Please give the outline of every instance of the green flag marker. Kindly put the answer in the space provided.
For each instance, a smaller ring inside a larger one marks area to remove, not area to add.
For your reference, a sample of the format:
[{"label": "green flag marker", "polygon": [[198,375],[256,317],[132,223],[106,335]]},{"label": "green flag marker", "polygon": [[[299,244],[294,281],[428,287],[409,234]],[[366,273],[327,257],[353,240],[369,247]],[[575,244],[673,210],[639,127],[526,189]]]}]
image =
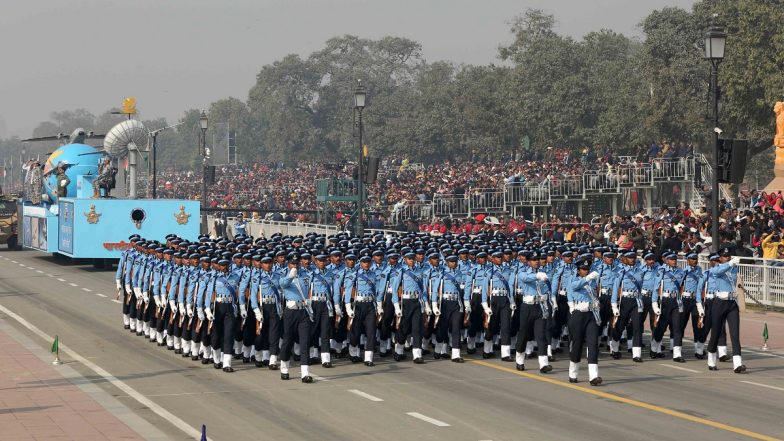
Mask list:
[{"label": "green flag marker", "polygon": [[51,351],[52,353],[56,353],[59,352],[59,338],[60,337],[56,336],[53,343]]},{"label": "green flag marker", "polygon": [[767,323],[764,324],[763,337],[764,341],[767,341],[769,336],[768,331]]}]

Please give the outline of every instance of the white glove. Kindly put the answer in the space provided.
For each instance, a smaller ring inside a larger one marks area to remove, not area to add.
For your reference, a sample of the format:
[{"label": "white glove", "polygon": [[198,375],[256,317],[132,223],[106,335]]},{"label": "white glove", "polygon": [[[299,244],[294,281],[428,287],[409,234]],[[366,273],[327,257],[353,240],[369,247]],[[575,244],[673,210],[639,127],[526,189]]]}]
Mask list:
[{"label": "white glove", "polygon": [[65,186],[67,185],[67,181],[63,179],[64,180],[60,180],[60,186]]},{"label": "white glove", "polygon": [[149,303],[150,297],[149,298],[149,293],[145,291],[145,292],[142,293],[142,296],[145,303]]},{"label": "white glove", "polygon": [[598,278],[600,274],[595,271],[594,271],[592,272],[586,276],[586,279],[590,281],[591,281]]},{"label": "white glove", "polygon": [[571,315],[574,311],[575,307],[575,303],[573,301],[569,301],[568,304],[569,310],[569,312]]},{"label": "white glove", "polygon": [[466,303],[465,306],[465,312],[469,314],[471,314],[472,310],[471,305],[468,303]]},{"label": "white glove", "polygon": [[210,309],[208,308],[206,308],[205,311],[205,315],[208,320],[212,321],[213,319],[213,315]]},{"label": "white glove", "polygon": [[189,317],[193,317],[194,313],[194,312],[193,308],[191,304],[187,304],[186,307],[186,312]]},{"label": "white glove", "polygon": [[653,303],[652,305],[652,309],[655,315],[659,316],[660,314],[661,316],[661,311],[659,306],[657,303]]},{"label": "white glove", "polygon": [[246,319],[247,315],[247,310],[246,305],[242,304],[244,305],[240,305],[240,314],[243,319]]},{"label": "white glove", "polygon": [[440,308],[438,306],[437,302],[432,302],[432,304],[431,308],[435,316],[440,316],[441,314]]},{"label": "white glove", "polygon": [[620,313],[619,308],[617,304],[612,304],[612,308],[613,314],[615,317],[619,317],[620,315]]},{"label": "white glove", "polygon": [[116,282],[116,290],[120,290],[122,287],[122,285],[119,279],[117,279]]},{"label": "white glove", "polygon": [[169,305],[172,312],[176,312],[177,310],[177,306],[175,300],[169,300]]},{"label": "white glove", "polygon": [[432,314],[432,311],[429,303],[425,302],[427,303],[424,304],[425,314],[430,315]]},{"label": "white glove", "polygon": [[296,278],[298,273],[297,268],[291,268],[288,274],[288,278],[292,279]]},{"label": "white glove", "polygon": [[517,309],[517,306],[515,302],[511,302],[510,304],[510,308],[513,312],[514,311]]},{"label": "white glove", "polygon": [[141,289],[137,287],[135,287],[134,286],[133,291],[137,298],[141,298]]},{"label": "white glove", "polygon": [[161,302],[161,297],[160,295],[156,295],[154,296],[155,304],[157,305],[161,305],[162,301]]},{"label": "white glove", "polygon": [[395,316],[400,317],[402,316],[402,311],[401,307],[399,303],[394,303],[395,315]]},{"label": "white glove", "polygon": [[543,282],[548,280],[548,277],[546,273],[542,272],[537,272],[536,275],[537,280]]},{"label": "white glove", "polygon": [[124,290],[127,295],[131,295],[132,291],[132,289],[127,285],[126,285]]},{"label": "white glove", "polygon": [[700,317],[704,317],[705,313],[703,304],[701,303],[696,304],[699,316]]},{"label": "white glove", "polygon": [[349,303],[347,303],[345,304],[348,316],[348,317],[353,318],[354,316],[354,311],[352,305]]},{"label": "white glove", "polygon": [[205,319],[204,309],[198,308],[197,313],[198,317],[200,321],[204,321]]},{"label": "white glove", "polygon": [[253,312],[257,320],[261,321],[263,320],[263,316],[262,312],[259,308],[255,308],[254,307]]},{"label": "white glove", "polygon": [[185,315],[186,311],[186,309],[184,305],[180,304],[179,307],[179,312],[181,315]]},{"label": "white glove", "polygon": [[557,302],[554,301],[550,304],[552,304],[551,308],[553,313],[555,313],[558,309],[558,307]]},{"label": "white glove", "polygon": [[737,266],[740,262],[740,258],[736,256],[730,259],[729,264],[732,266]]},{"label": "white glove", "polygon": [[379,315],[383,315],[384,312],[383,307],[383,303],[381,302],[377,302],[377,314]]},{"label": "white glove", "polygon": [[485,313],[489,316],[493,315],[492,314],[492,311],[488,304],[486,302],[482,302],[482,307]]}]

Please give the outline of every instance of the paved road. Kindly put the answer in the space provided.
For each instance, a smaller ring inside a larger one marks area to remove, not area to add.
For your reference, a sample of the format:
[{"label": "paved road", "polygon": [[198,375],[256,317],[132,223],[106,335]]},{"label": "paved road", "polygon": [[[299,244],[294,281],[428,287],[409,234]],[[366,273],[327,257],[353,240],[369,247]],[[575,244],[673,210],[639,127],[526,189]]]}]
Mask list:
[{"label": "paved road", "polygon": [[[282,382],[278,373],[239,364],[237,373],[226,374],[182,358],[121,329],[121,306],[113,301],[113,273],[55,260],[38,252],[0,252],[0,317],[44,347],[52,344],[45,338],[57,334],[67,350],[64,356],[71,367],[172,439],[192,439],[204,423],[211,439],[323,439],[327,440],[382,439],[518,440],[523,439],[648,439],[667,440],[784,439],[784,354],[746,351],[744,357],[750,373],[736,376],[728,363],[721,364],[719,372],[708,372],[704,362],[696,360],[677,365],[668,360],[647,360],[639,366],[627,358],[615,362],[604,355],[599,364],[605,384],[595,389],[587,384],[585,363],[579,385],[568,384],[565,356],[554,363],[554,373],[544,376],[535,371],[515,372],[513,364],[472,359],[464,365],[431,359],[423,366],[382,360],[373,369],[339,360],[335,369],[312,368],[318,380],[310,386],[295,380]],[[160,415],[170,411],[174,424]]]}]

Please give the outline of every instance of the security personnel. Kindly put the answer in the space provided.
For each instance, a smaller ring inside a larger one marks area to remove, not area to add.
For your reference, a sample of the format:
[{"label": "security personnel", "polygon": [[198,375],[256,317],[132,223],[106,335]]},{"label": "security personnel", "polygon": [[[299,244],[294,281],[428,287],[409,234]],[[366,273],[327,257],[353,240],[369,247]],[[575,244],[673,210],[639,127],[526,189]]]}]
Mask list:
[{"label": "security personnel", "polygon": [[196,305],[195,303],[198,286],[198,282],[201,270],[200,265],[200,255],[197,253],[191,253],[189,257],[191,268],[188,277],[186,289],[186,312],[188,316],[188,322],[187,331],[190,342],[190,349],[183,351],[183,357],[191,357],[192,360],[198,360],[199,349],[201,344],[201,338],[200,333],[196,331]]},{"label": "security personnel", "polygon": [[482,301],[482,288],[486,283],[487,271],[488,267],[487,262],[487,253],[483,251],[476,253],[476,261],[465,276],[465,296],[470,296],[469,322],[467,334],[467,354],[474,354],[476,351],[476,342],[477,336],[483,329],[483,308],[481,307]]},{"label": "security personnel", "polygon": [[207,288],[208,296],[212,297],[215,306],[214,313],[209,308],[205,308],[205,315],[210,322],[208,326],[212,327],[212,338],[211,343],[213,350],[214,369],[221,369],[225,372],[235,372],[231,366],[235,324],[238,303],[237,294],[238,281],[235,274],[231,274],[228,269],[230,263],[228,259],[220,259],[217,263],[217,273],[211,280]]},{"label": "security personnel", "polygon": [[655,328],[654,324],[655,318],[652,308],[651,300],[652,294],[656,288],[656,280],[660,271],[660,265],[656,260],[656,255],[652,252],[646,252],[643,256],[644,264],[641,268],[641,291],[643,303],[643,311],[640,318],[641,324],[641,328],[644,333],[644,327],[647,316],[649,319],[649,326],[652,335]]},{"label": "security personnel", "polygon": [[704,308],[701,314],[697,304],[701,305],[701,299],[698,303],[698,296],[702,297],[700,291],[703,279],[703,272],[701,268],[698,264],[698,254],[692,253],[687,256],[687,265],[684,272],[685,276],[682,295],[682,300],[683,312],[681,315],[681,335],[684,335],[689,319],[691,318],[695,350],[695,357],[699,359],[703,359],[703,348],[699,345],[700,336],[704,331],[704,324],[700,328],[700,320],[704,313]]},{"label": "security personnel", "polygon": [[[712,277],[710,274],[715,267],[719,265],[721,259],[719,254],[713,254],[709,256],[709,268],[703,272],[703,280],[700,292],[705,315],[703,319],[703,331],[697,339],[695,345],[696,349],[700,349],[704,350],[708,337],[711,331],[712,315],[712,305],[715,300],[716,284],[717,278]],[[718,354],[718,360],[724,362],[729,361],[729,356],[727,355],[726,336],[726,326],[719,328],[719,333],[717,342]]]},{"label": "security personnel", "polygon": [[347,288],[351,295],[351,283],[346,283],[349,275],[358,269],[356,266],[356,257],[351,251],[345,255],[345,262],[340,261],[342,254],[338,249],[337,252],[333,251],[333,278],[333,304],[337,306],[335,310],[336,316],[336,320],[334,336],[335,348],[336,357],[343,357],[350,355],[350,351],[348,341],[348,331],[347,327],[348,317],[345,313],[344,302],[345,292]]},{"label": "security personnel", "polygon": [[373,356],[375,344],[376,325],[377,315],[383,314],[383,308],[376,284],[375,275],[371,268],[371,256],[364,255],[359,260],[359,267],[354,271],[347,271],[343,284],[343,296],[342,300],[348,317],[349,349],[349,355],[352,362],[359,362],[360,343],[363,332],[367,340],[364,349],[364,364],[369,367],[374,367]]},{"label": "security personnel", "polygon": [[416,264],[416,253],[408,252],[403,256],[404,262],[398,275],[390,281],[390,287],[392,291],[392,300],[398,326],[396,339],[394,360],[399,361],[405,359],[403,343],[410,334],[412,338],[412,354],[415,364],[425,363],[422,357],[423,315],[430,311],[430,305],[427,301],[424,293],[422,275]]},{"label": "security personnel", "polygon": [[451,351],[451,360],[456,363],[464,363],[460,353],[461,335],[461,329],[464,319],[464,312],[466,308],[470,308],[470,298],[461,287],[465,278],[458,267],[458,257],[450,254],[446,259],[446,266],[435,272],[431,273],[430,278],[426,282],[431,288],[431,308],[436,319],[436,331],[437,345],[434,352],[434,358],[446,357],[447,337],[451,335],[450,343]]},{"label": "security personnel", "polygon": [[[430,299],[434,287],[426,282],[436,273],[440,272],[442,268],[441,259],[441,255],[434,249],[430,249],[427,257],[427,261],[423,264],[421,273],[423,278],[423,287],[425,291],[425,302],[428,306],[428,310],[432,311]],[[428,344],[433,342],[434,350],[434,358],[439,359],[441,355],[436,347],[437,343],[437,336],[435,330],[435,315],[431,313],[426,316],[423,328],[423,338],[422,345],[423,355],[429,354]]]},{"label": "security personnel", "polygon": [[643,310],[642,289],[642,284],[636,263],[637,255],[635,251],[628,251],[622,255],[622,264],[616,268],[617,277],[615,278],[611,293],[611,307],[614,319],[614,325],[611,330],[611,353],[614,359],[621,359],[621,354],[619,349],[621,336],[629,321],[632,323],[632,356],[634,362],[642,362],[642,325],[641,314]]},{"label": "security personnel", "polygon": [[[295,253],[288,260],[289,271],[286,276],[280,278],[280,285],[285,307],[283,313],[283,338],[281,350],[281,380],[288,380],[291,355],[295,337],[299,338],[300,348],[309,348],[311,329],[310,305],[308,304],[305,292],[311,281],[311,277],[306,269],[301,272],[299,256]],[[301,359],[301,382],[306,383],[312,383],[313,379],[309,373],[310,358],[304,355]]]},{"label": "security personnel", "polygon": [[569,383],[578,383],[579,363],[580,363],[584,346],[588,349],[588,359],[589,381],[592,386],[599,386],[603,379],[599,376],[598,365],[599,327],[601,320],[599,309],[599,302],[597,293],[599,273],[595,271],[589,273],[591,267],[590,256],[585,256],[577,261],[577,275],[573,278],[567,293],[568,299],[568,306],[570,311],[569,328],[571,339],[569,374]]},{"label": "security personnel", "polygon": [[129,238],[130,246],[122,251],[115,276],[116,289],[117,293],[116,297],[117,301],[122,295],[123,299],[123,323],[124,329],[130,330],[131,324],[131,307],[129,299],[130,295],[126,290],[125,278],[126,274],[130,275],[134,257],[136,253],[135,248],[135,244],[139,239],[139,235],[131,235]]},{"label": "security personnel", "polygon": [[332,273],[326,270],[327,258],[326,254],[316,254],[315,259],[314,268],[311,272],[311,283],[309,287],[309,296],[313,310],[315,320],[312,324],[311,344],[319,347],[315,349],[320,351],[320,358],[322,366],[326,368],[332,368],[330,348],[330,341],[332,336],[334,312],[333,302],[334,300],[332,289],[333,284]]},{"label": "security personnel", "polygon": [[242,355],[243,363],[249,363],[254,350],[255,331],[255,327],[249,324],[255,317],[248,318],[248,310],[251,309],[251,298],[250,291],[252,284],[252,279],[256,270],[253,266],[252,254],[248,253],[241,254],[241,264],[237,266],[234,272],[239,281],[239,287],[238,291],[239,297],[240,320],[235,339],[235,354],[239,348]]},{"label": "security personnel", "polygon": [[598,272],[600,277],[598,281],[600,300],[602,324],[601,323],[602,341],[608,338],[607,326],[612,313],[611,306],[611,297],[610,292],[615,282],[616,275],[615,271],[616,265],[616,254],[612,251],[604,251],[602,254],[602,263],[598,265],[594,271]]},{"label": "security personnel", "polygon": [[733,367],[735,373],[746,373],[746,366],[742,363],[741,348],[739,337],[739,312],[736,288],[739,257],[731,257],[729,250],[725,249],[720,252],[720,264],[710,270],[710,274],[715,290],[715,298],[711,305],[711,326],[710,339],[708,345],[708,365],[710,370],[717,370],[716,362],[718,357],[717,351],[720,329],[727,324],[733,347]]},{"label": "security personnel", "polygon": [[260,368],[266,366],[271,370],[279,369],[278,358],[280,346],[282,306],[279,283],[280,275],[272,270],[273,258],[269,256],[254,255],[252,259],[257,270],[252,274],[252,283],[250,291],[251,306],[260,331],[256,336],[254,341],[255,357],[255,365]]},{"label": "security personnel", "polygon": [[541,373],[548,373],[553,369],[549,362],[548,357],[544,351],[547,345],[545,332],[546,322],[551,313],[550,308],[551,300],[547,274],[540,267],[540,260],[537,252],[529,254],[527,262],[530,271],[518,271],[515,284],[522,289],[519,326],[517,330],[516,351],[516,369],[520,371],[525,370],[524,364],[525,360],[524,347],[532,335],[539,348],[538,360]]},{"label": "security personnel", "polygon": [[[652,309],[659,320],[653,333],[651,345],[651,358],[663,358],[664,355],[661,350],[661,341],[666,330],[670,326],[673,337],[673,361],[680,363],[686,362],[682,356],[682,335],[681,316],[683,309],[681,294],[685,277],[685,273],[677,267],[677,257],[673,252],[664,256],[665,265],[655,281],[656,288],[652,294]],[[661,298],[661,305],[658,304]]]},{"label": "security personnel", "polygon": [[502,266],[503,252],[497,251],[492,254],[492,264],[486,271],[486,282],[482,287],[482,308],[489,321],[484,337],[483,358],[487,359],[493,357],[493,336],[500,333],[501,353],[501,360],[511,362],[511,347],[510,324],[512,311],[516,308],[512,295],[509,279],[508,267]]},{"label": "security personnel", "polygon": [[[201,363],[206,365],[213,361],[213,357],[214,353],[212,343],[211,334],[212,330],[207,323],[207,319],[212,320],[212,311],[215,307],[215,302],[211,293],[208,289],[212,284],[217,274],[216,270],[219,259],[215,257],[211,258],[207,258],[206,263],[202,263],[202,271],[199,279],[196,299],[197,307],[197,312],[200,324],[199,329],[201,333],[202,347],[200,350],[202,357]],[[220,358],[214,360],[215,363],[220,362]]]}]

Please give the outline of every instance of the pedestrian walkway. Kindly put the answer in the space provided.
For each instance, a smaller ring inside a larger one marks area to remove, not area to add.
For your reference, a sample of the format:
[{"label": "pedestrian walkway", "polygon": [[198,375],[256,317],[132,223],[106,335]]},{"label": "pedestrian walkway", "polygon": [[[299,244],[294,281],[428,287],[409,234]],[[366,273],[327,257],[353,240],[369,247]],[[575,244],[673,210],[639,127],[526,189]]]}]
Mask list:
[{"label": "pedestrian walkway", "polygon": [[0,411],[0,440],[134,440],[142,438],[85,392],[64,378],[58,371],[58,367],[46,363],[7,333],[0,329]]}]

